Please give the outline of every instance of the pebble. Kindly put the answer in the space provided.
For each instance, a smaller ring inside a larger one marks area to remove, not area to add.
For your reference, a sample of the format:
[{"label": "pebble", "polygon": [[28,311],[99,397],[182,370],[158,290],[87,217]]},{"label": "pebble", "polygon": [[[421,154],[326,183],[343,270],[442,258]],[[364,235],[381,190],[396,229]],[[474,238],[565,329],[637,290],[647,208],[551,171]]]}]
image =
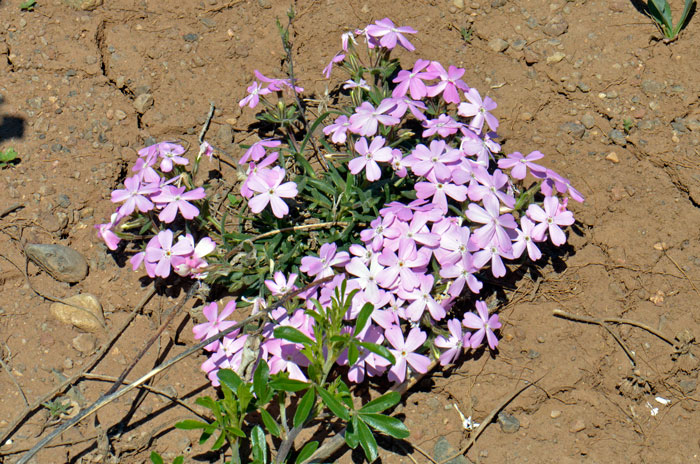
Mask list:
[{"label": "pebble", "polygon": [[498,53],[504,52],[504,51],[508,49],[509,45],[508,42],[500,38],[493,38],[495,39],[491,39],[488,43],[489,48]]},{"label": "pebble", "polygon": [[460,9],[464,9],[465,6],[464,1],[465,0],[453,0],[453,4],[456,8]]},{"label": "pebble", "polygon": [[696,390],[697,386],[697,380],[693,379],[688,379],[690,380],[683,380],[679,382],[679,386],[685,395],[688,396],[690,395]]},{"label": "pebble", "polygon": [[545,343],[545,338],[542,336],[540,335],[536,337],[537,342],[540,343]]},{"label": "pebble", "polygon": [[62,245],[40,244],[30,244],[25,247],[25,253],[29,259],[47,272],[55,279],[64,282],[74,283],[82,280],[87,276],[88,266],[84,257],[78,252],[68,247]]},{"label": "pebble", "polygon": [[511,47],[514,49],[519,51],[524,49],[525,46],[527,42],[523,39],[517,39],[512,42]]},{"label": "pebble", "polygon": [[608,137],[616,144],[624,147],[627,143],[625,136],[622,132],[616,129],[614,129],[609,132]]},{"label": "pebble", "polygon": [[543,32],[547,35],[552,37],[556,37],[561,35],[565,33],[568,29],[568,24],[562,15],[555,15],[543,28]]},{"label": "pebble", "polygon": [[575,422],[574,423],[569,430],[572,433],[576,433],[581,431],[585,429],[586,427],[585,422],[580,419]]},{"label": "pebble", "polygon": [[118,109],[114,111],[114,115],[118,120],[122,120],[126,119],[127,115],[124,111]]},{"label": "pebble", "polygon": [[562,130],[576,138],[582,138],[585,133],[586,128],[581,124],[574,122],[568,122],[560,126]]},{"label": "pebble", "polygon": [[501,428],[502,432],[510,434],[515,433],[519,430],[520,426],[518,419],[514,416],[503,411],[498,414],[497,420]]},{"label": "pebble", "polygon": [[[440,436],[437,441],[434,447],[433,452],[433,456],[437,461],[441,462],[457,453],[457,450],[452,447],[448,441],[444,436]],[[445,464],[471,464],[464,456],[461,455],[451,460],[446,462]]]},{"label": "pebble", "polygon": [[687,127],[683,118],[677,117],[671,123],[672,128],[677,132],[680,133],[685,133],[688,131]]},{"label": "pebble", "polygon": [[696,119],[686,119],[685,122],[686,125],[689,130],[694,132],[699,131],[700,131],[700,121]]},{"label": "pebble", "polygon": [[557,63],[561,62],[566,56],[564,53],[560,52],[556,52],[552,55],[548,56],[546,60],[548,64]]},{"label": "pebble", "polygon": [[563,411],[557,410],[552,410],[550,413],[550,417],[553,419],[555,419],[561,416],[562,412]]},{"label": "pebble", "polygon": [[595,117],[590,113],[586,113],[581,117],[581,122],[586,129],[592,129],[595,125]]},{"label": "pebble", "polygon": [[531,65],[539,62],[540,58],[538,54],[531,49],[527,47],[524,50],[524,59],[527,65]]},{"label": "pebble", "polygon": [[526,122],[532,120],[533,115],[531,113],[527,112],[522,112],[519,117],[521,120]]},{"label": "pebble", "polygon": [[532,29],[538,28],[539,24],[537,20],[534,16],[530,16],[526,21],[527,26]]},{"label": "pebble", "polygon": [[183,40],[185,40],[187,42],[195,42],[197,41],[199,37],[198,34],[193,33],[183,34]]},{"label": "pebble", "polygon": [[95,336],[91,334],[84,333],[77,336],[72,340],[72,345],[76,350],[84,355],[88,355],[94,351],[97,344],[97,340]]},{"label": "pebble", "polygon": [[103,0],[63,0],[68,6],[77,10],[87,11],[91,11],[102,5]]},{"label": "pebble", "polygon": [[63,323],[70,324],[81,330],[88,332],[97,332],[103,329],[104,325],[104,316],[102,307],[98,299],[93,295],[85,293],[72,296],[64,300],[67,304],[56,302],[50,306],[50,312],[54,318]]},{"label": "pebble", "polygon": [[618,155],[614,152],[610,152],[605,158],[610,161],[616,164],[620,162]]},{"label": "pebble", "polygon": [[149,93],[145,93],[140,95],[134,100],[133,105],[136,110],[139,114],[143,114],[149,109],[153,106],[154,102],[153,96]]},{"label": "pebble", "polygon": [[632,116],[636,119],[643,119],[646,114],[646,110],[644,108],[640,108],[632,112]]},{"label": "pebble", "polygon": [[652,96],[657,94],[663,90],[664,85],[655,81],[650,79],[642,80],[641,86],[643,93],[648,96]]}]

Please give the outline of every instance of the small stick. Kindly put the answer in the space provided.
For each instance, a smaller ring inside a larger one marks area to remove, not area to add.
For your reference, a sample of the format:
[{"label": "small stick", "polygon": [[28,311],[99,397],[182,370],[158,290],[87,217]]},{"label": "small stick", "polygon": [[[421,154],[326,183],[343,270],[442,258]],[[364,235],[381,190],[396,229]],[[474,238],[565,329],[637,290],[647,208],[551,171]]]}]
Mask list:
[{"label": "small stick", "polygon": [[450,461],[462,455],[469,450],[476,440],[485,429],[493,420],[498,413],[500,411],[518,396],[526,389],[542,380],[545,377],[543,376],[533,382],[531,382],[520,388],[495,408],[482,422],[480,426],[472,436],[465,446],[457,453],[438,463],[439,464],[446,464]]},{"label": "small stick", "polygon": [[696,293],[696,294],[700,295],[700,292],[693,282],[689,277],[687,274],[671,256],[667,253],[667,249],[663,246],[663,252],[664,254],[686,278]]},{"label": "small stick", "polygon": [[599,322],[631,325],[645,330],[661,339],[672,346],[676,345],[675,342],[660,332],[642,323],[628,319],[614,318],[609,318],[597,319],[584,316],[580,316],[566,312],[560,309],[553,309],[553,315],[555,316],[581,322],[599,324]]},{"label": "small stick", "polygon": [[215,106],[213,102],[210,102],[210,107],[208,115],[204,125],[199,135],[199,139],[198,139],[200,146],[204,141],[204,137],[209,128],[212,119],[214,115],[215,110]]},{"label": "small stick", "polygon": [[18,425],[33,411],[45,402],[50,400],[58,393],[64,390],[64,388],[72,384],[90,370],[98,363],[130,324],[138,313],[139,313],[155,293],[155,289],[152,285],[150,290],[141,300],[132,311],[129,317],[114,335],[111,340],[100,349],[94,357],[81,371],[75,374],[45,395],[34,402],[28,407],[8,426],[7,430],[0,438],[0,444],[4,444],[13,433]]},{"label": "small stick", "polygon": [[2,218],[7,215],[18,209],[23,208],[24,208],[24,205],[19,203],[15,203],[7,207],[0,211],[0,218]]},{"label": "small stick", "polygon": [[0,355],[0,363],[10,378],[11,380],[17,388],[24,401],[27,407],[28,405],[29,407],[29,403],[25,394],[23,390],[19,384],[9,368]]}]

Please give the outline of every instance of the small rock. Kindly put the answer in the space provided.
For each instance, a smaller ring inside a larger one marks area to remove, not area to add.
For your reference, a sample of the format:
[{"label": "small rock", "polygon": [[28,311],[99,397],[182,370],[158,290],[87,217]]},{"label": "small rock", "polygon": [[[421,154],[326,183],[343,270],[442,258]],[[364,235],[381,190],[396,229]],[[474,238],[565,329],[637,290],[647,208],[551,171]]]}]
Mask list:
[{"label": "small rock", "polygon": [[516,417],[505,412],[501,411],[498,415],[497,420],[501,428],[504,433],[516,433],[520,427],[520,423]]},{"label": "small rock", "polygon": [[[444,436],[440,436],[437,441],[434,447],[433,451],[433,455],[437,461],[441,462],[449,457],[453,456],[457,451],[450,444]],[[470,464],[468,460],[463,456],[461,455],[451,460],[446,462],[445,464]]]},{"label": "small rock", "polygon": [[526,21],[527,26],[533,29],[537,28],[539,25],[538,21],[537,20],[534,16],[530,16]]},{"label": "small rock", "polygon": [[684,118],[676,117],[672,123],[671,121],[671,125],[674,130],[679,133],[685,133],[688,131]]},{"label": "small rock", "polygon": [[568,29],[568,24],[562,15],[555,15],[543,28],[543,32],[548,35],[552,37],[556,37],[561,35],[565,33]]},{"label": "small rock", "polygon": [[72,340],[72,345],[76,350],[84,355],[88,355],[92,353],[95,349],[97,344],[97,340],[95,336],[91,334],[84,333],[77,336]]},{"label": "small rock", "polygon": [[500,38],[493,38],[495,39],[491,39],[488,43],[489,48],[498,53],[504,52],[509,46],[508,42]]},{"label": "small rock", "polygon": [[586,128],[581,124],[574,122],[569,122],[562,125],[561,128],[566,132],[576,138],[582,138],[585,133]]},{"label": "small rock", "polygon": [[577,85],[577,87],[581,92],[586,93],[590,92],[591,89],[589,85],[588,85],[583,82],[578,82]]},{"label": "small rock", "polygon": [[101,305],[96,297],[90,294],[78,294],[64,300],[66,304],[58,302],[54,303],[50,306],[51,315],[61,322],[73,325],[79,329],[89,332],[97,332],[104,328],[104,317]]},{"label": "small rock", "polygon": [[616,129],[614,129],[609,132],[608,137],[616,144],[624,147],[627,143],[625,136],[622,132]]},{"label": "small rock", "polygon": [[270,9],[272,6],[269,0],[258,0],[258,3],[261,8],[266,9]]},{"label": "small rock", "polygon": [[194,33],[183,34],[183,40],[185,40],[187,42],[195,42],[197,41],[199,37],[198,34]]},{"label": "small rock", "polygon": [[114,111],[114,115],[118,120],[122,120],[126,119],[127,115],[124,111],[118,109]]},{"label": "small rock", "polygon": [[616,164],[620,162],[618,155],[614,152],[610,152],[606,157],[606,159]]},{"label": "small rock", "polygon": [[540,357],[540,353],[538,351],[530,349],[527,354],[528,358],[531,359],[536,359]]},{"label": "small rock", "polygon": [[699,131],[700,131],[700,121],[696,119],[686,119],[685,122],[686,125],[689,130],[694,132]]},{"label": "small rock", "polygon": [[632,117],[633,117],[636,119],[643,119],[646,114],[646,110],[643,108],[639,108],[632,113]]},{"label": "small rock", "polygon": [[552,410],[550,414],[550,417],[553,419],[555,419],[561,416],[562,412],[563,411],[557,410]]},{"label": "small rock", "polygon": [[527,112],[524,112],[519,115],[520,120],[527,122],[528,121],[532,120],[533,115],[531,113]]},{"label": "small rock", "polygon": [[69,199],[68,195],[62,193],[58,195],[57,200],[57,205],[60,207],[64,208],[68,208],[71,204],[70,197]]},{"label": "small rock", "polygon": [[63,0],[65,4],[74,9],[78,10],[87,11],[91,11],[95,9],[103,4],[103,0]]},{"label": "small rock", "polygon": [[523,39],[517,39],[512,42],[511,47],[514,49],[519,51],[524,49],[525,46],[527,42]]},{"label": "small rock", "polygon": [[153,106],[154,102],[153,95],[146,93],[140,95],[134,100],[133,105],[136,110],[139,114],[143,114],[149,109]]},{"label": "small rock", "polygon": [[453,0],[453,4],[456,8],[460,9],[464,9],[464,0]]},{"label": "small rock", "polygon": [[492,0],[491,5],[492,8],[499,8],[505,6],[507,2],[507,0]]},{"label": "small rock", "polygon": [[581,431],[585,429],[586,427],[585,423],[583,420],[579,419],[572,425],[570,429],[569,428],[570,433],[576,433]]},{"label": "small rock", "polygon": [[55,279],[64,282],[74,283],[82,280],[86,277],[88,270],[88,266],[84,257],[78,252],[68,247],[61,245],[37,244],[30,244],[25,247],[25,253],[29,259],[47,272]]},{"label": "small rock", "polygon": [[69,358],[65,358],[63,362],[63,365],[64,369],[68,370],[73,368],[73,360]]},{"label": "small rock", "polygon": [[564,53],[560,52],[555,52],[552,56],[548,56],[546,60],[548,64],[557,63],[561,62],[566,56]]},{"label": "small rock", "polygon": [[690,380],[683,380],[679,382],[679,386],[685,395],[688,396],[690,395],[696,390],[697,386],[697,380],[693,379],[688,379]]},{"label": "small rock", "polygon": [[536,338],[537,342],[540,343],[545,343],[545,338],[543,336],[539,335]]},{"label": "small rock", "polygon": [[657,82],[650,79],[642,80],[641,87],[643,92],[648,96],[652,96],[657,94],[663,90],[664,86],[663,84]]},{"label": "small rock", "polygon": [[586,129],[592,129],[595,125],[595,120],[594,116],[590,113],[585,113],[583,117],[581,118],[581,122]]},{"label": "small rock", "polygon": [[527,46],[524,50],[524,59],[527,65],[529,66],[539,62],[540,61],[540,57],[538,54],[528,47]]}]

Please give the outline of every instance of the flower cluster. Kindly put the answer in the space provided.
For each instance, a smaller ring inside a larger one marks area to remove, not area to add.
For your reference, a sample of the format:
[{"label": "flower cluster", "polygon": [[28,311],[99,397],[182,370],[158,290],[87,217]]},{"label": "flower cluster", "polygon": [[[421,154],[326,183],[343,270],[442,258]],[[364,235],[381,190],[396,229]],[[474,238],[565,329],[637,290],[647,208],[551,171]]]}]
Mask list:
[{"label": "flower cluster", "polygon": [[[168,277],[172,271],[180,275],[198,278],[204,276],[207,263],[204,257],[213,252],[217,245],[208,237],[204,237],[197,244],[190,233],[179,233],[175,223],[178,215],[186,220],[192,220],[200,214],[199,208],[194,203],[207,197],[204,188],[200,187],[189,190],[183,183],[183,176],[180,172],[180,167],[188,165],[190,161],[184,156],[185,150],[179,143],[162,142],[142,149],[138,153],[139,157],[132,170],[134,174],[124,180],[124,189],[114,190],[111,194],[111,202],[120,204],[108,223],[95,226],[100,236],[110,250],[117,250],[125,229],[136,226],[155,231],[144,250],[134,255],[131,260],[134,271],[143,263],[149,277]],[[202,155],[211,156],[212,148],[205,142],[200,149],[199,159]],[[132,223],[128,223],[130,217],[137,217]]]},{"label": "flower cluster", "polygon": [[[498,279],[507,273],[506,261],[522,260],[524,253],[534,262],[542,257],[541,243],[548,240],[557,247],[567,242],[563,228],[574,223],[573,213],[567,209],[568,197],[580,202],[584,197],[561,175],[534,162],[544,157],[541,152],[501,154],[497,138],[496,103],[461,80],[466,70],[419,58],[411,70],[399,70],[390,81],[378,85],[371,95],[384,95],[379,99],[370,97],[370,87],[364,79],[355,37],[364,37],[371,57],[385,57],[397,44],[412,52],[415,48],[404,35],[417,33],[410,27],[396,27],[388,17],[353,33],[342,34],[342,48],[323,71],[330,78],[333,66],[344,66],[352,78],[343,85],[359,103],[322,129],[332,144],[348,147],[347,171],[372,183],[384,178],[403,181],[405,197],[416,198],[411,202],[394,201],[387,203],[354,243],[324,243],[316,256],[302,257],[298,269],[302,282],[331,277],[330,281],[302,294],[292,304],[273,310],[262,333],[261,358],[267,361],[272,372],[287,371],[292,379],[306,380],[303,369],[308,363],[297,343],[273,337],[273,327],[289,325],[314,340],[314,320],[306,312],[317,303],[327,307],[335,290],[346,281],[345,291],[354,295],[345,320],[350,334],[353,322],[367,302],[374,307],[370,322],[355,336],[360,341],[386,345],[397,361],[392,365],[374,352],[364,350],[351,365],[347,355],[337,361],[348,366],[350,381],[361,382],[365,377],[387,373],[390,379],[401,383],[409,371],[425,373],[430,361],[423,349],[427,340],[440,350],[439,361],[444,365],[451,363],[466,349],[477,349],[486,341],[492,350],[499,344],[494,331],[501,327],[497,314],[490,314],[484,301],[475,301],[476,313],[468,313],[461,319],[450,316],[454,302],[467,290],[477,295],[483,288],[479,276],[488,271]],[[280,153],[265,151],[282,145],[280,140],[266,139],[251,146],[239,162],[247,165],[247,176],[240,191],[255,214],[269,205],[278,219],[290,212],[282,198],[293,198],[299,193],[295,182],[282,183],[286,175],[282,166],[272,167]],[[215,354],[202,366],[214,383],[217,369],[238,367],[246,335],[235,332],[211,349]],[[256,81],[240,104],[256,108],[258,97],[292,84],[266,78],[256,72],[256,77],[270,85],[264,90]],[[299,274],[278,272],[265,284],[273,296],[294,289]],[[424,127],[420,139],[411,145],[397,134],[405,121],[411,119]],[[212,311],[206,322],[194,330],[200,340],[221,325],[221,316]],[[536,181],[540,188],[524,190],[525,179]],[[428,330],[443,322],[447,330]],[[533,191],[541,201],[531,201]]]}]

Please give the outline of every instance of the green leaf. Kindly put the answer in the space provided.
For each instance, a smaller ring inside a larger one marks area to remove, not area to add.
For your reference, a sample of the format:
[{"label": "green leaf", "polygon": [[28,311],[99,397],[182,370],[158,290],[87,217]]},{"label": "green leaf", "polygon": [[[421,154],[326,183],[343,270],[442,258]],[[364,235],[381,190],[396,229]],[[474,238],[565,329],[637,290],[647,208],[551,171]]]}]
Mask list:
[{"label": "green leaf", "polygon": [[264,409],[260,409],[260,413],[264,424],[266,428],[269,433],[276,437],[280,437],[280,428],[275,420],[268,411]]},{"label": "green leaf", "polygon": [[667,31],[671,31],[672,27],[670,15],[670,10],[665,10],[668,5],[667,0],[648,0],[647,5],[649,12],[654,20],[664,29],[664,25]]},{"label": "green leaf", "polygon": [[178,456],[173,460],[173,464],[183,464],[184,462],[184,456]]},{"label": "green leaf", "polygon": [[389,392],[367,403],[361,407],[359,411],[362,413],[379,413],[384,411],[396,405],[401,399],[401,395],[397,392]]},{"label": "green leaf", "polygon": [[8,148],[7,150],[1,151],[0,152],[0,163],[8,163],[17,159],[19,155],[18,154],[13,148]]},{"label": "green leaf", "polygon": [[357,347],[357,344],[353,342],[349,345],[348,350],[348,362],[350,366],[354,365],[357,361],[359,357],[359,351]]},{"label": "green leaf", "polygon": [[289,392],[296,392],[310,387],[309,383],[297,380],[285,378],[278,378],[273,380],[269,382],[270,387],[274,389]]},{"label": "green leaf", "polygon": [[185,420],[175,423],[175,427],[179,429],[185,430],[204,429],[208,428],[211,424],[199,421],[189,419]]},{"label": "green leaf", "polygon": [[358,346],[359,345],[367,350],[384,358],[389,361],[392,365],[396,363],[395,357],[393,355],[386,347],[372,343],[366,342],[358,342]]},{"label": "green leaf", "polygon": [[245,438],[246,434],[239,428],[234,426],[229,426],[224,428],[227,434],[237,436],[241,438]]},{"label": "green leaf", "polygon": [[314,345],[314,341],[297,329],[293,327],[289,326],[282,326],[274,329],[274,336],[275,338],[287,340],[294,343],[298,343],[306,346],[310,346]]},{"label": "green leaf", "polygon": [[351,449],[356,449],[359,443],[359,439],[357,430],[358,416],[354,415],[351,422],[348,424],[344,438],[345,438],[345,441]]},{"label": "green leaf", "polygon": [[692,9],[692,7],[696,0],[686,0],[685,3],[684,9],[681,16],[679,21],[676,25],[673,30],[673,38],[675,38],[680,32],[684,26],[689,14]]},{"label": "green leaf", "polygon": [[36,6],[36,0],[28,0],[20,4],[20,9],[23,11],[33,11],[35,6]]},{"label": "green leaf", "polygon": [[342,403],[337,399],[329,392],[320,386],[315,386],[324,403],[336,416],[346,421],[350,421],[350,415],[348,411]]},{"label": "green leaf", "polygon": [[355,327],[354,333],[357,334],[361,333],[374,310],[374,306],[370,303],[365,303],[357,317]]},{"label": "green leaf", "polygon": [[238,386],[237,395],[239,403],[239,410],[242,416],[246,414],[248,406],[254,397],[251,391],[251,385],[247,383],[243,382]]},{"label": "green leaf", "polygon": [[311,457],[318,447],[320,443],[316,441],[312,441],[307,443],[302,449],[297,456],[296,460],[296,464],[300,464],[306,460]]},{"label": "green leaf", "polygon": [[163,460],[162,458],[157,452],[153,451],[150,455],[150,460],[151,460],[153,464],[163,464]]},{"label": "green leaf", "polygon": [[360,419],[357,424],[359,441],[364,451],[367,458],[370,463],[376,460],[378,456],[377,451],[377,444],[372,432],[366,424]]},{"label": "green leaf", "polygon": [[229,388],[234,392],[238,391],[238,387],[243,381],[233,370],[229,369],[220,369],[217,374],[217,376],[222,384],[226,385]]},{"label": "green leaf", "polygon": [[411,434],[402,421],[394,417],[380,414],[373,414],[360,413],[360,418],[374,429],[398,439],[406,438]]},{"label": "green leaf", "polygon": [[271,391],[268,385],[269,377],[269,366],[265,360],[260,360],[253,375],[253,388],[258,400],[258,405],[269,403],[269,398]]},{"label": "green leaf", "polygon": [[302,426],[307,419],[311,410],[315,403],[316,399],[314,389],[309,389],[302,398],[299,403],[293,419],[293,426],[296,428]]},{"label": "green leaf", "polygon": [[267,445],[264,432],[260,426],[256,425],[253,429],[251,435],[252,452],[253,458],[255,464],[267,464]]},{"label": "green leaf", "polygon": [[213,445],[212,444],[211,450],[214,451],[218,450],[226,444],[226,437],[225,435],[222,431],[220,434]]}]

